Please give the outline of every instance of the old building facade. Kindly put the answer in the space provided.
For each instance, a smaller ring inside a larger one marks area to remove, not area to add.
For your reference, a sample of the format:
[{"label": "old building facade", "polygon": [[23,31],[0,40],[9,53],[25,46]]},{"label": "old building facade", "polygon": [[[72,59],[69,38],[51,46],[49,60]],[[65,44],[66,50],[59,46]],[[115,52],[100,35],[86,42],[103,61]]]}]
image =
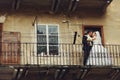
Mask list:
[{"label": "old building facade", "polygon": [[[10,72],[14,75],[7,75],[5,76],[10,76],[5,80],[38,80],[42,79],[51,80],[53,79],[58,80],[67,80],[65,79],[74,80],[119,80],[120,74],[120,68],[119,70],[120,62],[120,45],[119,47],[120,41],[119,35],[120,29],[120,21],[119,17],[120,17],[119,5],[120,1],[118,0],[90,0],[92,1],[86,0],[63,0],[65,1],[57,0],[46,0],[42,1],[32,0],[13,0],[7,1],[1,0],[0,3],[1,16],[0,17],[0,31],[1,39],[0,37],[1,42],[0,46],[1,54],[0,62],[1,66],[8,66],[8,65],[13,68],[8,71],[9,74]],[[91,69],[91,66],[83,66],[82,40],[82,37],[87,30],[99,31],[101,36],[102,44],[108,51],[111,58],[112,65],[102,65],[103,69],[101,66],[93,66]],[[2,73],[2,67],[1,70],[0,75],[3,76]],[[98,74],[96,78],[93,78],[96,74]],[[108,75],[111,73],[110,78]],[[45,78],[42,76],[48,76]],[[5,79],[1,77],[1,79],[3,80]],[[103,76],[102,74],[105,72]],[[100,74],[96,73],[99,72]],[[117,67],[118,68],[112,68]],[[107,79],[106,76],[104,76],[107,75]],[[70,74],[70,79],[69,77]]]}]

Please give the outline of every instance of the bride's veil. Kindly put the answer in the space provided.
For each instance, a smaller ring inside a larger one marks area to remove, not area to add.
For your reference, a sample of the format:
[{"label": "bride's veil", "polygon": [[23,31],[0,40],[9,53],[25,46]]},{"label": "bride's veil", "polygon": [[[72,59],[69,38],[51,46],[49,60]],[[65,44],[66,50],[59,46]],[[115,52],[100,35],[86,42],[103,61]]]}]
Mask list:
[{"label": "bride's veil", "polygon": [[101,37],[99,31],[94,32],[96,33],[96,41],[97,43],[95,44],[102,44],[101,39]]}]

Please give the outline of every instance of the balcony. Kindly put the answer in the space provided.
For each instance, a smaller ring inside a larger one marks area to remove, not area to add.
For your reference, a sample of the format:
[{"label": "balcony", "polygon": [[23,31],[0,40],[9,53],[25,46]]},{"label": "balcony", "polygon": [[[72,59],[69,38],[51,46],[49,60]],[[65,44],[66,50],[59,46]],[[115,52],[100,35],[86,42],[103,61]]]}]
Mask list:
[{"label": "balcony", "polygon": [[[0,63],[3,65],[35,65],[55,65],[74,66],[72,65],[79,66],[83,66],[83,57],[82,48],[82,44],[74,44],[66,43],[54,44],[49,45],[49,50],[47,49],[43,46],[37,46],[42,44],[40,43],[4,43],[6,42],[0,44],[2,44],[0,59]],[[97,55],[97,53],[94,53],[95,56],[90,56],[91,60],[93,59],[92,62],[97,65],[92,65],[92,63],[87,65],[88,66],[96,66],[98,67],[103,66],[120,67],[120,45],[106,45],[103,47],[105,47],[107,51],[106,55],[104,55],[105,53]],[[108,60],[106,59],[110,58],[110,64],[105,63],[102,61]],[[97,50],[100,51],[100,49]],[[98,60],[96,61],[94,61],[94,60]],[[43,43],[42,45],[44,45]]]},{"label": "balcony", "polygon": [[[74,80],[98,80],[119,80],[120,74],[120,45],[107,45],[103,46],[105,47],[107,51],[106,55],[102,55],[102,54],[98,56],[90,56],[91,59],[94,64],[92,65],[89,64],[85,66],[83,65],[83,61],[82,44],[75,44],[65,43],[61,43],[54,45],[49,45],[52,46],[50,50],[46,51],[44,49],[40,49],[39,51],[38,45],[42,45],[39,43],[10,43],[2,42],[1,45],[2,46],[1,50],[0,61],[1,65],[0,66],[0,77],[1,75],[0,80],[32,80],[36,79],[37,80],[42,79],[46,79],[51,80],[49,79],[62,80],[67,80],[65,79]],[[106,61],[110,62],[110,64],[109,65]],[[97,53],[93,53],[96,55],[97,55]]]}]

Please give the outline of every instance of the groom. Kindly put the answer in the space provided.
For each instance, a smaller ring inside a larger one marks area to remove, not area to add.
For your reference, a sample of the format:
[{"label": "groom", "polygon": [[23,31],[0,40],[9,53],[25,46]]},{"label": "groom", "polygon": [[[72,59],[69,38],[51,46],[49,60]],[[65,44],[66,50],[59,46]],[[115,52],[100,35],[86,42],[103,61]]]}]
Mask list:
[{"label": "groom", "polygon": [[94,32],[90,31],[86,31],[88,32],[83,36],[82,40],[83,48],[84,57],[83,61],[83,65],[86,65],[88,58],[90,54],[90,51],[92,47],[93,43],[92,34]]}]

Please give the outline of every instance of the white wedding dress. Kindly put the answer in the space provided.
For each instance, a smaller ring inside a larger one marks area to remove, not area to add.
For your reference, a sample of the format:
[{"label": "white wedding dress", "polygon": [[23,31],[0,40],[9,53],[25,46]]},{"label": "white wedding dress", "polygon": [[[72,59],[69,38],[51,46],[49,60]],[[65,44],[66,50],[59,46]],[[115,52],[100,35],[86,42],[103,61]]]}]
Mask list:
[{"label": "white wedding dress", "polygon": [[90,53],[89,57],[87,61],[87,65],[103,66],[110,65],[112,64],[112,59],[111,61],[110,55],[106,49],[107,48],[104,48],[101,42],[101,39],[100,34],[97,30],[96,33],[96,38],[93,42],[93,46],[90,52]]}]

